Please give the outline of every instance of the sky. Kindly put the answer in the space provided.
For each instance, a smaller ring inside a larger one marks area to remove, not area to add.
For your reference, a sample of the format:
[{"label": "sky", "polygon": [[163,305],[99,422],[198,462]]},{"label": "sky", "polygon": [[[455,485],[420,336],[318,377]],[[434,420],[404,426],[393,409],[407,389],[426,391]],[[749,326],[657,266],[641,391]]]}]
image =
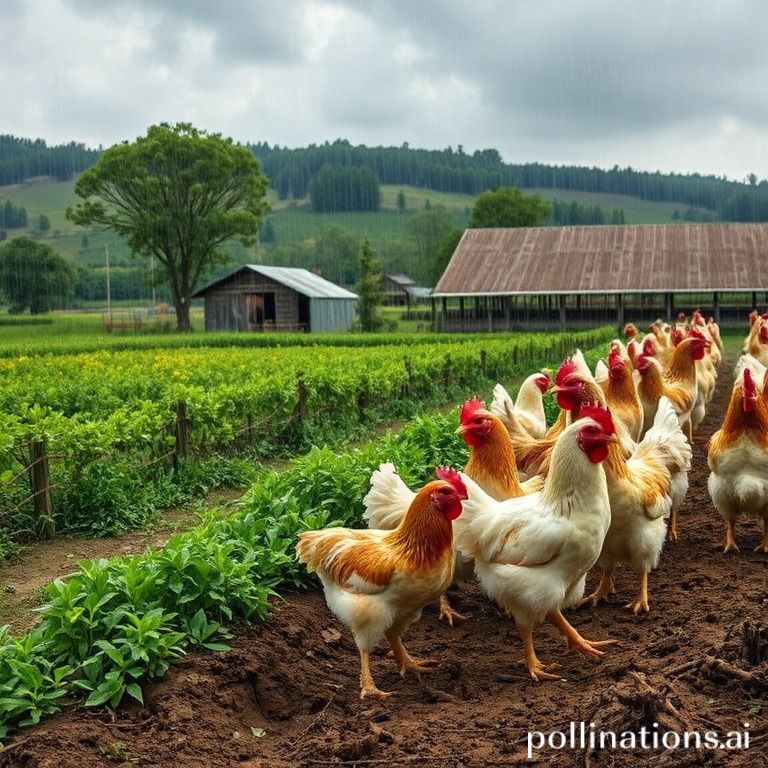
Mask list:
[{"label": "sky", "polygon": [[768,2],[759,0],[309,0],[0,0],[0,134],[43,139],[50,145],[74,141],[94,148],[137,139],[153,124],[182,122],[241,141],[299,148],[341,138],[355,144],[436,149],[497,149],[506,163],[539,163],[715,175],[742,182],[749,174],[768,179]]}]

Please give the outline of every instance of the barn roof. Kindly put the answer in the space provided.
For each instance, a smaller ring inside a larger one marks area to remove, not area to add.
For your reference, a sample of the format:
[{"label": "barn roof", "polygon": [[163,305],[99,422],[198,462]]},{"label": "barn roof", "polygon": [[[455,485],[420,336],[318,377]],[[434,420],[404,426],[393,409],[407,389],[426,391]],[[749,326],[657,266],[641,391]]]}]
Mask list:
[{"label": "barn roof", "polygon": [[195,292],[192,297],[202,296],[209,290],[244,270],[252,270],[309,298],[334,299],[358,299],[357,295],[331,282],[308,270],[301,268],[247,264]]},{"label": "barn roof", "polygon": [[434,291],[433,296],[499,295],[520,294],[748,291],[768,289],[768,224],[682,224],[678,225],[637,225],[467,229]]},{"label": "barn roof", "polygon": [[390,274],[387,274],[384,276],[394,283],[402,287],[412,286],[416,285],[416,281],[406,275],[402,273],[394,273]]}]

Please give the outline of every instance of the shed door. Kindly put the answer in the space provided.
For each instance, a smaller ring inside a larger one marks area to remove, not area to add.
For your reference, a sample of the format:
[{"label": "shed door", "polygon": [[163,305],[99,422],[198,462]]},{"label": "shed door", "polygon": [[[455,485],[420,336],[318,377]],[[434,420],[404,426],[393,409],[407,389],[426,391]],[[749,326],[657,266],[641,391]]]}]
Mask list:
[{"label": "shed door", "polygon": [[274,327],[276,318],[275,307],[275,295],[274,292],[264,293],[245,294],[246,313],[249,331],[264,330],[265,327]]}]

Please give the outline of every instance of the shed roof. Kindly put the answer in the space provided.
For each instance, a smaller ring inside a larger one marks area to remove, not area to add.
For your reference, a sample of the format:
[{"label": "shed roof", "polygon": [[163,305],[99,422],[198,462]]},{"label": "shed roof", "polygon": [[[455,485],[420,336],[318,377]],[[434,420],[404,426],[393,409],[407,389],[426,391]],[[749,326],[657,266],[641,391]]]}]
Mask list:
[{"label": "shed roof", "polygon": [[416,285],[416,281],[406,275],[402,273],[395,273],[391,274],[387,274],[384,276],[394,283],[402,287]]},{"label": "shed roof", "polygon": [[558,293],[602,293],[745,291],[768,289],[768,224],[681,224],[677,225],[637,225],[467,229],[434,291],[433,296],[495,295]]},{"label": "shed roof", "polygon": [[247,264],[240,268],[200,289],[194,293],[193,297],[202,296],[209,290],[244,270],[252,270],[309,298],[332,299],[357,299],[358,295],[331,282],[308,270],[301,268]]}]

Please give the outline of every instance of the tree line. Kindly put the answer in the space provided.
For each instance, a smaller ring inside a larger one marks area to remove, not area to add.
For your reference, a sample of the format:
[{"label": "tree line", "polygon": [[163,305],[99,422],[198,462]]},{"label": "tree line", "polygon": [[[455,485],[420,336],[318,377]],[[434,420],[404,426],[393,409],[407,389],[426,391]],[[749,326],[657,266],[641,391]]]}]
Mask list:
[{"label": "tree line", "polygon": [[248,145],[262,163],[264,170],[281,199],[307,197],[312,180],[323,167],[363,167],[372,169],[382,184],[407,185],[476,196],[486,190],[504,187],[518,187],[524,189],[557,189],[617,195],[628,195],[655,202],[678,202],[684,206],[711,211],[713,220],[730,221],[768,221],[768,181],[750,174],[747,183],[728,180],[724,177],[639,171],[630,167],[605,169],[576,166],[551,166],[538,163],[506,164],[496,149],[477,150],[471,154],[465,153],[462,146],[440,150],[411,149],[407,143],[399,147],[378,147],[354,146],[346,140],[339,139],[334,142],[294,149],[261,143]]},{"label": "tree line", "polygon": [[72,142],[64,145],[50,146],[42,139],[28,139],[15,137],[11,135],[0,135],[0,186],[20,183],[37,176],[51,176],[60,181],[66,181],[94,164],[101,153],[101,149],[87,149],[84,144]]},{"label": "tree line", "polygon": [[[768,181],[750,174],[746,182],[730,181],[724,177],[639,171],[630,167],[605,169],[576,166],[554,166],[538,163],[506,164],[497,149],[479,149],[470,154],[460,145],[439,150],[414,149],[406,142],[398,147],[380,147],[354,146],[346,139],[299,148],[290,148],[261,142],[246,145],[262,163],[263,170],[281,199],[302,199],[310,194],[313,181],[325,167],[368,169],[382,184],[405,185],[476,196],[487,190],[506,187],[526,189],[555,189],[632,196],[651,201],[680,203],[683,210],[690,208],[710,212],[713,221],[768,221]],[[89,149],[79,142],[49,147],[43,139],[27,139],[3,134],[0,138],[0,185],[18,183],[35,176],[44,175],[66,180],[94,165],[101,154],[101,149]],[[375,196],[367,193],[353,194],[344,190],[335,205],[347,206],[336,210],[360,210],[349,206],[349,197],[359,197],[361,205],[372,206]],[[359,183],[359,177],[351,173],[346,178],[351,185]],[[329,195],[320,191],[323,206],[327,206]],[[699,214],[699,220],[708,220],[706,214]]]}]

